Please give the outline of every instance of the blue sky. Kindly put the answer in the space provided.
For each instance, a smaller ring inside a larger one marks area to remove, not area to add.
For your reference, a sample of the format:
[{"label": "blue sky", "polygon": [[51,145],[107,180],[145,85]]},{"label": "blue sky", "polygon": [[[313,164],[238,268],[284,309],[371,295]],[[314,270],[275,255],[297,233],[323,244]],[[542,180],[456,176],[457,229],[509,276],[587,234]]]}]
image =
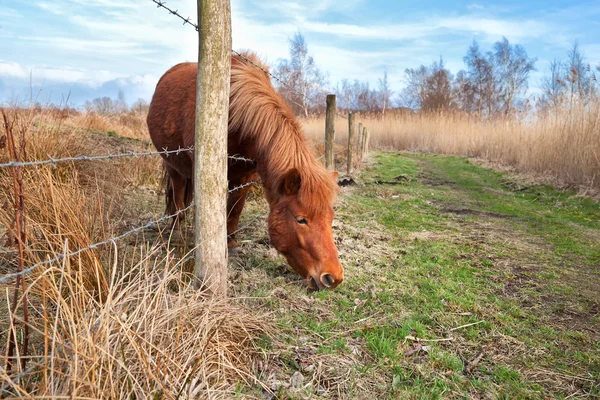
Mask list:
[{"label": "blue sky", "polygon": [[[319,66],[328,73],[332,85],[344,78],[370,81],[373,86],[386,69],[393,89],[397,92],[403,87],[404,70],[443,57],[454,74],[463,67],[462,58],[473,39],[479,41],[482,48],[488,49],[505,35],[511,42],[523,45],[531,56],[538,58],[537,72],[532,75],[530,85],[534,94],[542,75],[553,58],[565,58],[569,46],[577,39],[590,64],[600,64],[600,2],[555,0],[453,1],[427,0],[411,1],[357,0],[232,0],[233,46],[237,49],[253,49],[271,64],[288,54],[288,38],[298,31],[305,35],[310,51]],[[115,97],[121,88],[129,102],[141,97],[149,100],[159,77],[173,64],[196,59],[197,39],[195,31],[161,9],[157,9],[150,0],[0,0],[0,102],[23,101],[29,97],[31,85],[37,100],[58,102],[71,92],[71,102],[77,105],[90,98],[106,95]],[[195,0],[169,0],[167,5],[196,20]]]}]

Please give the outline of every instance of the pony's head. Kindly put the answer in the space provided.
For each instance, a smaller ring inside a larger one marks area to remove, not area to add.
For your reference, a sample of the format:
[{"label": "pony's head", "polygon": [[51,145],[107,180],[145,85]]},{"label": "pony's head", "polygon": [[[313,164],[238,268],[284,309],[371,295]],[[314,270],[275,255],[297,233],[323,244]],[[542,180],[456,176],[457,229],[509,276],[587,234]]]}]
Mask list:
[{"label": "pony's head", "polygon": [[283,254],[291,267],[307,281],[309,285],[315,289],[335,288],[343,281],[344,273],[333,238],[332,225],[334,214],[332,204],[336,189],[335,178],[338,174],[328,172],[320,177],[321,182],[315,182],[315,178],[304,176],[296,169],[292,168],[282,175],[276,187],[278,196],[271,206],[271,210],[268,220],[268,226],[271,243],[279,252]]}]

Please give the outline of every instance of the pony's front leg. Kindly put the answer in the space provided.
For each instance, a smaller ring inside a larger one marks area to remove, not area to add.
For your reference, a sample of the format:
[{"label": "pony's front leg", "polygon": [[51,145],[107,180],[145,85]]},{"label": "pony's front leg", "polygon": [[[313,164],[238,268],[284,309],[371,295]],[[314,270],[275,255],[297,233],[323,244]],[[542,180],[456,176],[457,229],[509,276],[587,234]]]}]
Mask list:
[{"label": "pony's front leg", "polygon": [[[228,218],[227,219],[228,246],[229,250],[235,248],[239,245],[235,239],[235,232],[238,228],[240,216],[244,207],[247,195],[251,187],[252,186],[246,186],[246,187],[230,192],[228,196],[227,207]],[[239,186],[249,182],[258,178],[258,173],[253,173],[237,179],[230,179],[229,184],[229,190],[232,190]]]}]

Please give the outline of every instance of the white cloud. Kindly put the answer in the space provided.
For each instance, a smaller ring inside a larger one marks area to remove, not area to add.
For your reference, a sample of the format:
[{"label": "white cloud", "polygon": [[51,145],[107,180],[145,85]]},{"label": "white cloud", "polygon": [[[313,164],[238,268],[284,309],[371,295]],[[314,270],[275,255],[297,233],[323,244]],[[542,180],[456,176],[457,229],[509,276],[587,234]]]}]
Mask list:
[{"label": "white cloud", "polygon": [[532,20],[507,20],[477,17],[467,15],[447,18],[430,18],[422,21],[381,26],[363,26],[347,24],[335,24],[320,22],[307,22],[302,24],[302,28],[309,32],[361,39],[397,41],[406,40],[414,40],[451,33],[456,34],[463,33],[483,35],[497,39],[503,36],[516,39],[539,38],[549,34],[553,29],[551,25],[543,22]]},{"label": "white cloud", "polygon": [[[139,98],[150,99],[157,83],[158,76],[149,74],[115,77],[112,73],[105,71],[95,72],[70,69],[51,68],[30,70],[18,64],[0,61],[0,104],[5,101],[20,103],[28,101],[32,92],[34,98],[43,103],[62,104],[68,98],[69,104],[77,106],[83,104],[86,100],[106,96],[114,98],[121,89],[124,93],[127,101],[132,102]],[[30,82],[30,71],[32,78]]]},{"label": "white cloud", "polygon": [[[298,31],[306,35],[310,51],[321,69],[330,72],[332,84],[343,78],[369,80],[374,85],[386,66],[397,91],[400,87],[404,68],[430,63],[441,55],[445,57],[449,68],[455,72],[462,66],[461,58],[472,39],[484,42],[486,48],[503,35],[514,42],[538,44],[554,50],[559,46],[566,47],[573,39],[559,17],[541,12],[525,17],[493,11],[487,3],[477,2],[467,5],[463,14],[398,15],[395,20],[375,21],[356,17],[360,11],[359,6],[372,7],[366,0],[345,0],[343,4],[336,0],[288,0],[276,1],[232,0],[233,48],[254,50],[271,64],[288,55],[288,38]],[[69,85],[90,93],[109,92],[120,85],[140,93],[152,93],[156,78],[177,62],[197,59],[197,33],[165,10],[157,8],[148,0],[31,0],[45,15],[42,23],[47,31],[25,29],[16,10],[5,7],[0,8],[0,35],[11,40],[0,43],[1,55],[22,53],[7,61],[0,61],[0,79],[9,77],[28,85],[30,71],[38,83],[57,84],[54,90],[68,90]],[[168,5],[196,21],[196,0],[170,0]],[[598,48],[589,47],[590,60],[600,60]],[[9,47],[12,41],[19,44]],[[4,91],[8,80],[4,79]]]},{"label": "white cloud", "polygon": [[30,76],[34,84],[40,84],[47,81],[60,83],[77,82],[85,81],[90,86],[99,86],[108,81],[119,78],[119,75],[109,71],[103,70],[86,70],[67,67],[26,66],[23,66],[17,63],[0,60],[0,77],[19,79],[29,81]]}]

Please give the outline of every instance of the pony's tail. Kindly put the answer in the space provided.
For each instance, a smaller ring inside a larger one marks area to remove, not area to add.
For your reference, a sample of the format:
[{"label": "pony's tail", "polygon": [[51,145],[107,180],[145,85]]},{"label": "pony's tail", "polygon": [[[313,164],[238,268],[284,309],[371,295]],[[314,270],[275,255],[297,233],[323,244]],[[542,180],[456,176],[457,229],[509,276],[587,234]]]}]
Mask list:
[{"label": "pony's tail", "polygon": [[[166,206],[165,215],[172,215],[178,212],[176,205],[175,198],[175,192],[171,178],[171,174],[179,174],[170,168],[164,160],[163,162],[163,174],[160,186],[164,188]],[[186,208],[193,202],[193,181],[189,178],[185,178],[184,199],[184,208]]]},{"label": "pony's tail", "polygon": [[186,178],[185,188],[184,203],[184,207],[187,208],[193,201],[194,197],[193,180],[189,178]]},{"label": "pony's tail", "polygon": [[171,171],[164,160],[163,162],[163,172],[161,182],[161,187],[164,188],[166,208],[165,209],[165,215],[172,215],[176,212],[176,208],[174,198],[174,193],[169,171]]}]

